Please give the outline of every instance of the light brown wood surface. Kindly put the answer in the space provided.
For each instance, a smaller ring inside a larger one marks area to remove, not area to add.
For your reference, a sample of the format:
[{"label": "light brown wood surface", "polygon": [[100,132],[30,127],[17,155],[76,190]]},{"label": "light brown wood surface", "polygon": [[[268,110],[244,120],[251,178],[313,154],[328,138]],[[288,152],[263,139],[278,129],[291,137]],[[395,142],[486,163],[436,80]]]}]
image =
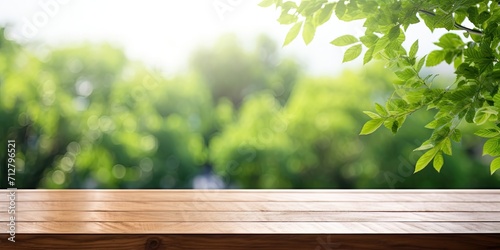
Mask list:
[{"label": "light brown wood surface", "polygon": [[[456,245],[458,250],[462,246],[475,247],[500,247],[500,190],[16,190],[16,232],[19,239],[27,239],[32,243],[14,244],[21,249],[35,249],[48,243],[47,239],[53,239],[50,244],[60,244],[60,249],[73,243],[76,248],[85,246],[95,249],[100,249],[89,242],[80,242],[81,238],[92,237],[94,244],[108,235],[108,240],[131,246],[131,249],[163,249],[164,243],[169,241],[169,249],[193,249],[193,242],[175,244],[174,239],[191,236],[201,242],[200,249],[218,249],[251,249],[243,247],[244,239],[250,239],[257,243],[263,240],[277,244],[291,235],[299,242],[307,242],[308,249],[338,249],[340,245],[349,248],[369,249],[370,244],[380,244],[389,247],[396,243],[409,249],[413,246],[427,247],[423,242],[411,244],[410,236],[425,237],[430,250],[438,241],[443,246],[451,246],[458,242],[456,237],[482,240],[471,245],[463,243]],[[0,243],[7,244],[7,224],[9,220],[7,190],[0,190]],[[344,243],[330,243],[337,247],[322,248],[320,241],[328,241],[327,237],[332,237]],[[134,235],[141,243],[130,241],[127,235]],[[152,235],[157,235],[162,243],[156,244]],[[231,245],[217,234],[233,241]],[[362,236],[383,235],[378,238]],[[268,249],[293,249],[282,247]],[[249,238],[253,235],[258,238]]]},{"label": "light brown wood surface", "polygon": [[[494,190],[407,190],[271,190],[18,190],[16,195],[17,233],[46,233],[91,234],[97,232],[114,234],[161,233],[203,234],[239,233],[248,234],[271,233],[342,233],[346,234],[369,233],[417,234],[422,233],[500,233],[500,191]],[[0,207],[0,232],[7,231],[8,212],[7,191],[2,191]]]}]

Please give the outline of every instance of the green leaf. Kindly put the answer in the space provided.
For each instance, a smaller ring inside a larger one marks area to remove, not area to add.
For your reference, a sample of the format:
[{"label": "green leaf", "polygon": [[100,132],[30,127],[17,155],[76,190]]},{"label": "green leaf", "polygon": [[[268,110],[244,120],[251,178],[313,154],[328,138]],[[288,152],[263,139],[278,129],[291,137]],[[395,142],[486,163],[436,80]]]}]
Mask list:
[{"label": "green leaf", "polygon": [[377,119],[382,117],[380,115],[373,112],[367,111],[363,111],[363,113],[367,115],[372,119]]},{"label": "green leaf", "polygon": [[463,75],[465,78],[470,79],[475,79],[479,74],[479,73],[478,69],[469,65],[465,63],[463,63],[457,67],[456,74]]},{"label": "green leaf", "polygon": [[418,89],[410,92],[406,92],[404,97],[403,98],[410,104],[420,104],[425,98],[424,94],[425,90],[426,89]]},{"label": "green leaf", "polygon": [[287,34],[284,42],[283,46],[285,46],[291,42],[296,38],[299,33],[303,22],[302,21],[295,24],[294,24]]},{"label": "green leaf", "polygon": [[400,110],[405,110],[408,106],[408,105],[403,99],[395,98],[394,99],[390,99],[386,104],[388,110],[393,110],[391,111]]},{"label": "green leaf", "polygon": [[396,123],[397,122],[399,127],[398,129],[402,126],[405,121],[407,116],[405,115],[404,115],[400,116],[400,117],[396,119]]},{"label": "green leaf", "polygon": [[454,16],[455,20],[456,23],[461,24],[465,19],[467,17],[466,13],[460,12],[456,12]]},{"label": "green leaf", "polygon": [[474,107],[470,107],[467,112],[465,116],[465,120],[470,123],[473,123],[474,115],[475,117],[476,112]]},{"label": "green leaf", "polygon": [[413,58],[414,57],[415,57],[418,50],[418,40],[416,40],[412,45],[409,52],[409,57]]},{"label": "green leaf", "polygon": [[472,98],[475,94],[475,88],[473,88],[469,86],[463,86],[458,88],[453,90],[454,91],[449,92],[448,98],[453,101],[458,102]]},{"label": "green leaf", "polygon": [[360,55],[362,51],[362,47],[361,44],[357,44],[347,49],[345,53],[344,52],[344,57],[342,62],[347,62],[351,61],[355,59]]},{"label": "green leaf", "polygon": [[359,39],[365,46],[370,48],[374,46],[379,38],[379,37],[374,34],[369,34],[367,35],[361,36]]},{"label": "green leaf", "polygon": [[303,39],[306,45],[310,43],[314,37],[316,29],[316,28],[313,23],[309,20],[307,20],[304,25],[303,29],[302,34]]},{"label": "green leaf", "polygon": [[392,130],[393,125],[395,121],[395,119],[391,117],[392,118],[385,119],[384,123],[383,124],[387,129]]},{"label": "green leaf", "polygon": [[500,158],[496,158],[491,162],[490,167],[490,172],[492,176],[494,174],[496,170],[500,169]]},{"label": "green leaf", "polygon": [[498,108],[500,108],[500,93],[498,93],[494,95],[493,98],[494,106]]},{"label": "green leaf", "polygon": [[452,134],[451,135],[451,139],[456,142],[460,142],[462,137],[462,134],[460,130],[458,129],[454,129]]},{"label": "green leaf", "polygon": [[384,36],[380,38],[379,38],[374,46],[374,54],[375,54],[383,50],[388,46],[391,41],[386,37],[388,36]]},{"label": "green leaf", "polygon": [[433,159],[437,152],[437,150],[436,148],[432,148],[421,156],[418,160],[416,164],[414,173],[418,172],[425,168],[430,162]]},{"label": "green leaf", "polygon": [[393,122],[391,128],[392,133],[395,134],[396,134],[399,128],[399,123],[397,120]]},{"label": "green leaf", "polygon": [[381,105],[377,103],[375,103],[375,108],[376,112],[383,116],[387,116],[388,114],[387,110]]},{"label": "green leaf", "polygon": [[310,4],[305,8],[304,9],[303,13],[302,11],[303,16],[307,17],[311,16],[315,13],[320,10],[323,5],[323,1],[310,1]]},{"label": "green leaf", "polygon": [[456,49],[465,44],[463,42],[461,39],[457,34],[451,33],[447,33],[440,37],[439,42],[435,43],[438,46],[445,49]]},{"label": "green leaf", "polygon": [[434,141],[438,143],[442,141],[446,138],[448,137],[450,130],[449,125],[446,125],[439,129],[434,131],[431,137]]},{"label": "green leaf", "polygon": [[493,156],[500,156],[500,138],[491,138],[486,141],[483,147],[483,155],[487,155],[486,154]]},{"label": "green leaf", "polygon": [[344,2],[344,0],[339,0],[341,1],[338,1],[335,11],[335,13],[338,19],[342,20],[342,18],[344,15],[346,11],[346,6]]},{"label": "green leaf", "polygon": [[423,127],[430,129],[434,129],[436,128],[438,124],[438,120],[434,120],[430,122]]},{"label": "green leaf", "polygon": [[330,42],[332,44],[336,46],[344,46],[352,44],[358,42],[359,40],[355,37],[351,35],[344,35],[337,38]]},{"label": "green leaf", "polygon": [[420,59],[417,65],[416,69],[417,73],[418,71],[419,73],[422,68],[426,59],[425,55],[424,57]]},{"label": "green leaf", "polygon": [[445,58],[445,54],[444,51],[439,50],[435,50],[435,51],[430,52],[427,57],[426,66],[435,66],[442,62]]},{"label": "green leaf", "polygon": [[396,71],[395,73],[400,79],[405,81],[410,79],[416,76],[416,72],[411,68],[407,67],[407,68],[402,69],[404,70]]},{"label": "green leaf", "polygon": [[478,11],[477,7],[471,7],[467,9],[468,18],[474,25],[478,26],[480,24],[477,21]]},{"label": "green leaf", "polygon": [[477,111],[473,119],[473,122],[478,125],[481,125],[487,122],[491,114],[484,112],[481,109]]},{"label": "green leaf", "polygon": [[496,129],[481,129],[474,133],[475,135],[486,138],[492,138],[497,136],[500,135],[500,131]]},{"label": "green leaf", "polygon": [[459,56],[456,56],[453,62],[454,66],[455,70],[456,69],[462,64],[463,60],[462,55],[457,55]]},{"label": "green leaf", "polygon": [[318,25],[320,25],[326,22],[330,19],[331,15],[333,12],[333,8],[334,8],[336,3],[328,3],[330,4],[326,4],[321,10],[318,17],[317,22],[318,20]]},{"label": "green leaf", "polygon": [[433,32],[435,28],[435,22],[434,18],[426,14],[424,14],[421,12],[419,12],[419,14],[420,18],[424,20],[425,25]]},{"label": "green leaf", "polygon": [[383,124],[384,120],[385,119],[380,118],[378,119],[374,119],[369,121],[365,123],[360,133],[360,135],[365,135],[373,133],[375,131]]},{"label": "green leaf", "polygon": [[365,53],[363,60],[363,64],[365,64],[371,61],[373,57],[374,49],[374,47],[372,47],[368,49]]},{"label": "green leaf", "polygon": [[399,25],[397,25],[392,28],[391,29],[388,34],[389,41],[390,40],[394,40],[398,37],[400,33],[400,29]]},{"label": "green leaf", "polygon": [[444,163],[444,159],[442,154],[443,153],[439,152],[435,155],[433,162],[433,167],[438,171],[436,172],[440,172],[441,169]]},{"label": "green leaf", "polygon": [[[445,28],[448,30],[452,30],[454,25],[454,19],[452,15],[450,14],[441,13],[437,15],[436,14],[437,21],[436,19],[435,26],[437,28]],[[437,12],[441,12],[439,10],[439,8]]]},{"label": "green leaf", "polygon": [[[291,9],[297,9],[298,7],[296,3],[291,1],[288,1],[284,2],[281,6],[282,10],[286,10],[287,11]],[[281,0],[274,0],[277,1],[283,1]],[[279,6],[279,3],[278,4]]]},{"label": "green leaf", "polygon": [[273,0],[265,0],[261,1],[258,5],[262,7],[268,7],[275,3],[277,1]]},{"label": "green leaf", "polygon": [[441,149],[443,152],[444,153],[448,155],[452,155],[452,147],[450,138],[445,138],[442,143],[442,145]]},{"label": "green leaf", "polygon": [[486,11],[480,13],[477,19],[477,23],[479,24],[483,24],[486,20],[490,18],[491,14]]},{"label": "green leaf", "polygon": [[282,12],[282,13],[278,19],[277,21],[281,24],[291,24],[296,22],[298,18],[297,17],[297,16],[289,14],[285,12]]},{"label": "green leaf", "polygon": [[423,142],[421,146],[413,150],[414,151],[420,151],[429,149],[435,147],[435,146],[430,140],[426,140],[428,141]]}]

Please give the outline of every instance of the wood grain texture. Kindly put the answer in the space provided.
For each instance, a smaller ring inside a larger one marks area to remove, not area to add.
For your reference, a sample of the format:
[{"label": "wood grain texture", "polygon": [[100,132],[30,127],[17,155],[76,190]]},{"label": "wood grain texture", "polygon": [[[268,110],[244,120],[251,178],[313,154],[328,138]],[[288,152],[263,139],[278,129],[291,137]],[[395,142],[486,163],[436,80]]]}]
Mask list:
[{"label": "wood grain texture", "polygon": [[[376,222],[403,222],[407,221],[422,222],[500,222],[500,212],[369,212],[319,212],[303,211],[261,212],[257,213],[253,212],[206,212],[200,213],[196,211],[167,212],[147,211],[104,212],[82,211],[17,211],[17,221],[22,222],[44,221],[51,222],[84,222],[88,221],[103,222],[118,222],[122,221],[139,222],[180,222],[188,220],[194,222],[277,222],[283,221],[296,222],[336,222],[355,222],[359,221]],[[9,216],[6,212],[0,215],[0,221],[7,221]]]},{"label": "wood grain texture", "polygon": [[418,235],[385,234],[381,235],[343,235],[319,234],[275,235],[271,234],[249,235],[228,234],[216,235],[126,235],[119,234],[115,235],[100,234],[92,235],[82,235],[24,234],[19,235],[15,243],[9,242],[4,238],[0,238],[0,246],[15,250],[35,250],[100,249],[127,250],[131,249],[160,250],[194,250],[198,249],[211,250],[244,250],[248,249],[271,250],[285,250],[298,249],[323,250],[346,249],[397,249],[414,250],[427,249],[434,250],[439,249],[462,250],[499,249],[500,243],[499,235],[482,234],[478,235],[466,234],[448,234],[434,235],[430,234]]},{"label": "wood grain texture", "polygon": [[0,243],[9,245],[9,249],[259,249],[413,249],[500,249],[500,190],[17,190],[16,195],[16,243],[7,242],[8,202],[7,190],[1,190],[0,195]]},{"label": "wood grain texture", "polygon": [[[196,193],[191,190],[92,190],[56,190],[35,190],[21,190],[21,195],[17,196],[17,201],[136,201],[194,201],[198,202],[203,201],[219,201],[244,202],[267,201],[289,202],[304,201],[324,201],[328,202],[335,201],[362,201],[366,202],[373,201],[402,201],[413,202],[417,201],[430,202],[469,202],[473,201],[482,202],[500,202],[500,196],[498,191],[494,190],[392,190],[389,191],[385,190],[196,190]],[[8,197],[5,195],[0,195],[0,201],[7,201]],[[0,194],[6,191],[0,190]]]},{"label": "wood grain texture", "polygon": [[[114,201],[105,202],[95,201],[82,202],[76,201],[72,202],[56,201],[38,201],[26,202],[18,201],[17,211],[112,211],[197,211],[201,212],[208,211],[241,211],[254,212],[277,211],[341,211],[348,212],[352,211],[365,212],[374,212],[379,211],[384,212],[430,212],[439,211],[444,212],[448,211],[459,212],[500,212],[500,202],[479,203],[477,202],[448,202],[444,203],[422,202],[365,202],[361,201],[345,202],[264,202],[259,201],[255,202],[220,202],[216,201],[190,202],[178,202],[174,201],[170,202],[156,201],[124,201],[120,202]],[[0,211],[8,211],[8,204],[5,202],[0,205]]]}]

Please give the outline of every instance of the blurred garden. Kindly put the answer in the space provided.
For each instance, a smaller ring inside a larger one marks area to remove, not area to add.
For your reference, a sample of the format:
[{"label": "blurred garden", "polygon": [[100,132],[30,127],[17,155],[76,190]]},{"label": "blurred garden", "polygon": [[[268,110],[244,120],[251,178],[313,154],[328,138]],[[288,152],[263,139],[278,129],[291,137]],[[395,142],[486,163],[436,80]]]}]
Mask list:
[{"label": "blurred garden", "polygon": [[[373,109],[374,102],[383,103],[393,91],[391,80],[396,76],[380,64],[372,63],[358,70],[347,70],[335,77],[309,75],[297,59],[280,53],[280,43],[264,35],[256,37],[249,49],[243,47],[238,37],[233,35],[222,36],[214,46],[200,47],[190,55],[188,70],[169,76],[138,61],[129,59],[122,50],[110,44],[83,43],[55,48],[43,54],[36,53],[28,47],[6,38],[3,27],[0,32],[0,140],[4,145],[0,151],[0,159],[7,158],[6,141],[16,140],[16,179],[18,188],[162,188],[166,189],[215,187],[221,188],[500,188],[500,173],[490,175],[488,166],[491,158],[481,156],[484,139],[464,134],[462,142],[453,144],[453,156],[448,156],[440,173],[429,167],[413,175],[415,162],[422,153],[414,151],[432,132],[424,127],[432,118],[432,112],[416,112],[409,117],[396,136],[386,129],[367,136],[359,136],[360,129],[368,119],[361,111]],[[472,134],[474,130],[464,125],[461,129]],[[2,177],[7,172],[2,160]],[[2,187],[6,187],[5,178],[1,178]]]}]

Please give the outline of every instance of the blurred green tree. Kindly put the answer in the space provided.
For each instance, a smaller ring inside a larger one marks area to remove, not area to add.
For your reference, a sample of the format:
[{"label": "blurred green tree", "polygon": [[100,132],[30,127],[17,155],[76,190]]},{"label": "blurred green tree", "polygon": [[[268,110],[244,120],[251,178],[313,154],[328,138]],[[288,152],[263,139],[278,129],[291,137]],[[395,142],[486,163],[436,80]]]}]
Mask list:
[{"label": "blurred green tree", "polygon": [[254,49],[248,52],[243,48],[237,38],[233,35],[225,35],[219,39],[213,47],[205,48],[201,48],[192,55],[190,63],[193,71],[201,75],[202,80],[206,82],[210,87],[213,97],[216,102],[224,98],[229,99],[237,109],[243,102],[244,98],[262,90],[270,90],[276,98],[282,105],[286,102],[300,73],[299,66],[296,61],[289,58],[282,58],[279,54],[275,42],[271,40],[268,36],[262,35],[257,38],[256,45]]},{"label": "blurred green tree", "polygon": [[[0,69],[0,119],[3,123],[0,135],[4,140],[15,139],[19,147],[17,153],[18,186],[25,188],[45,187],[50,188],[189,188],[192,180],[206,159],[206,149],[203,134],[213,130],[211,92],[196,77],[188,76],[167,80],[159,74],[146,69],[142,64],[128,61],[123,52],[108,45],[84,45],[52,50],[43,61],[12,41],[6,40],[2,30],[0,41],[0,59],[2,63]],[[5,152],[1,152],[0,156],[5,156]]]}]

